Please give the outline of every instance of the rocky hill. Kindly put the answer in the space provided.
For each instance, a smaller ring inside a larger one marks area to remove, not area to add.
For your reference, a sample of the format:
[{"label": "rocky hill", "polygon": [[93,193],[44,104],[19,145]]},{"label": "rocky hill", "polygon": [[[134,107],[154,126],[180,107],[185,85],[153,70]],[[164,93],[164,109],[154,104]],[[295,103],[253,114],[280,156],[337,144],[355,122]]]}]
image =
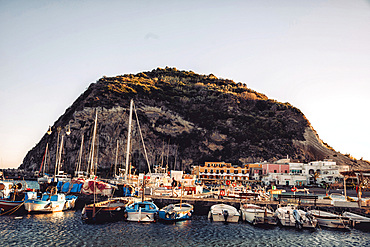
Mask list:
[{"label": "rocky hill", "polygon": [[[180,71],[174,68],[157,69],[153,71],[112,77],[104,77],[91,85],[53,125],[51,135],[45,134],[37,145],[29,151],[20,167],[27,170],[38,170],[43,159],[46,144],[49,143],[49,155],[47,159],[47,169],[54,170],[58,136],[65,135],[62,154],[62,169],[71,173],[75,168],[78,160],[82,137],[84,135],[84,145],[82,145],[82,166],[85,170],[88,164],[95,113],[98,117],[97,125],[96,158],[100,174],[107,175],[112,172],[118,144],[118,166],[122,167],[125,161],[130,99],[133,99],[149,160],[151,166],[164,165],[171,169],[182,169],[189,172],[191,165],[201,164],[207,161],[223,161],[235,164],[264,161],[274,161],[287,156],[297,161],[306,162],[315,160],[332,159],[341,165],[347,164],[358,167],[370,165],[365,161],[359,161],[337,152],[321,141],[313,128],[300,110],[287,103],[280,103],[250,89],[244,84],[225,79],[220,79],[213,75],[200,75],[190,71]],[[143,147],[136,122],[134,121],[131,156],[131,162],[138,171],[148,170],[144,157]],[[68,137],[64,133],[68,125],[72,131]]]}]

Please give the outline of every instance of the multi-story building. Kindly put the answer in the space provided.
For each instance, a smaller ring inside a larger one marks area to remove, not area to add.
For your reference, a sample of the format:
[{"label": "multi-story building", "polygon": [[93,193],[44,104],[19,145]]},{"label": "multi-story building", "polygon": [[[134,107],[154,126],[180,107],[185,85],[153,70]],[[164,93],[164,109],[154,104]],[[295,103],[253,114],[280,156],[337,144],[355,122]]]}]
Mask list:
[{"label": "multi-story building", "polygon": [[250,164],[244,165],[248,167],[249,171],[249,176],[251,180],[256,180],[260,181],[262,177],[263,171],[262,173],[262,169],[263,167],[261,163],[253,163],[255,164]]},{"label": "multi-story building", "polygon": [[303,170],[304,168],[304,173],[308,175],[308,180],[309,184],[317,183],[319,184],[323,182],[328,183],[333,183],[337,181],[342,179],[343,177],[340,173],[340,171],[344,171],[349,170],[349,166],[338,166],[335,161],[328,159],[323,160],[325,161],[317,161],[311,162],[305,165],[304,164]]},{"label": "multi-story building", "polygon": [[236,182],[245,184],[249,179],[249,173],[248,166],[242,166],[242,167],[223,162],[205,162],[205,165],[193,166],[193,174],[197,175],[200,180],[204,183],[220,183],[224,181]]}]

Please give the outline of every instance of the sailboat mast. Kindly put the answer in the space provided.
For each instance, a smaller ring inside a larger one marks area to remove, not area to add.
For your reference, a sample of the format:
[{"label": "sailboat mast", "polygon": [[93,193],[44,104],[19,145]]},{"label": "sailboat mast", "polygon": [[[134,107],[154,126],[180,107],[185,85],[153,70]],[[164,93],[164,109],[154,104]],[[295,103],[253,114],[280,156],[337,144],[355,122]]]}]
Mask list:
[{"label": "sailboat mast", "polygon": [[59,144],[59,139],[60,131],[60,127],[58,127],[58,131],[57,144],[56,152],[55,156],[56,158],[55,162],[56,161],[54,169],[54,178],[56,177],[56,173],[58,164],[58,160]]},{"label": "sailboat mast", "polygon": [[136,107],[135,110],[135,114],[136,118],[139,131],[143,146],[144,152],[146,159],[149,171],[149,174],[151,174],[151,170],[149,161],[145,146],[145,145],[142,133],[139,122],[138,115],[137,116]]},{"label": "sailboat mast", "polygon": [[94,127],[92,142],[91,155],[90,171],[90,175],[93,175],[94,163],[94,150],[96,134],[97,122],[97,110],[96,113]]},{"label": "sailboat mast", "polygon": [[60,171],[61,161],[61,157],[63,146],[63,144],[64,136],[62,135],[60,148],[59,151],[58,165],[57,168],[57,173],[58,175]]},{"label": "sailboat mast", "polygon": [[47,163],[47,159],[48,147],[48,142],[47,144],[45,154],[45,161],[43,165],[43,176],[45,173],[45,168]]},{"label": "sailboat mast", "polygon": [[126,180],[127,178],[127,177],[129,166],[129,161],[130,145],[131,133],[132,117],[133,105],[133,101],[131,98],[130,105],[129,121],[128,136],[127,143],[126,160],[125,178]]},{"label": "sailboat mast", "polygon": [[79,173],[81,169],[82,157],[83,147],[84,139],[84,135],[82,135],[81,145],[79,155],[78,163],[76,167],[76,171],[75,174],[78,175],[78,173]]},{"label": "sailboat mast", "polygon": [[116,151],[115,164],[114,173],[114,177],[115,177],[117,173],[116,174],[117,167],[118,153],[119,146],[119,142],[117,139]]}]

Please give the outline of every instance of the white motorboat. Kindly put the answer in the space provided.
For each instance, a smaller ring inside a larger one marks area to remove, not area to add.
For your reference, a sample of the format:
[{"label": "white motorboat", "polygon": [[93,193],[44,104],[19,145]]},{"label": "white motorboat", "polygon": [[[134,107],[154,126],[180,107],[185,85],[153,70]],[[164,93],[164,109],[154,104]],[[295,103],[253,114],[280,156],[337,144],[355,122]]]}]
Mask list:
[{"label": "white motorboat", "polygon": [[350,221],[352,227],[359,229],[370,231],[370,217],[368,217],[353,213],[349,212],[345,212],[344,211],[343,216],[348,218]]},{"label": "white motorboat", "polygon": [[317,219],[319,226],[331,228],[346,229],[348,228],[349,223],[349,219],[340,215],[320,210],[310,210],[309,213],[311,214]]},{"label": "white motorboat", "polygon": [[52,194],[44,193],[41,199],[31,199],[24,202],[24,205],[27,212],[45,213],[50,212],[50,213],[55,212],[65,211],[66,210],[73,209],[75,205],[75,202],[77,198],[77,196],[72,195],[64,196],[66,195],[60,193],[54,194]]},{"label": "white motorboat", "polygon": [[210,221],[221,222],[233,222],[235,223],[239,221],[240,215],[240,214],[236,208],[230,205],[222,204],[217,204],[212,206],[211,207],[208,215],[208,219],[212,220]]},{"label": "white motorboat", "polygon": [[315,217],[311,214],[299,209],[294,205],[290,204],[286,205],[288,206],[278,208],[276,211],[276,215],[278,219],[282,226],[294,226],[298,228],[298,229],[305,228],[315,228],[317,225],[317,221]]},{"label": "white motorboat", "polygon": [[241,210],[242,220],[250,223],[254,225],[261,224],[267,224],[276,225],[277,221],[274,212],[273,212],[269,209],[265,207],[261,207],[257,205],[251,204],[245,204],[241,206]]}]

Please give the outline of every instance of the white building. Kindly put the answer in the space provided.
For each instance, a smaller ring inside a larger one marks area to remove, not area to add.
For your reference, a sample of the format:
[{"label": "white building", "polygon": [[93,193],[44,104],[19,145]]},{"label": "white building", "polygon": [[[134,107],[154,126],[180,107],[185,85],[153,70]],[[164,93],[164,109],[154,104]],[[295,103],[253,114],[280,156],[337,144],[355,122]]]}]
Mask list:
[{"label": "white building", "polygon": [[264,176],[261,180],[267,184],[273,183],[277,185],[286,185],[291,186],[295,185],[298,186],[302,186],[315,183],[319,184],[323,182],[328,183],[333,183],[342,179],[343,177],[339,172],[349,170],[349,166],[338,166],[335,162],[331,160],[317,161],[311,162],[307,164],[301,163],[291,163],[289,159],[289,173],[283,173],[274,171],[276,170],[266,169],[264,171]]},{"label": "white building", "polygon": [[291,174],[279,173],[269,173],[269,174],[263,177],[262,180],[264,183],[268,185],[272,183],[272,182],[276,185],[282,185],[291,186],[295,185],[298,186],[302,186],[307,185],[307,175],[295,174],[289,173]]},{"label": "white building", "polygon": [[333,183],[343,178],[343,176],[338,172],[342,171],[349,170],[349,166],[339,166],[332,160],[326,159],[328,160],[310,162],[310,163],[304,166],[304,170],[305,174],[308,174],[308,180],[309,184],[313,184],[316,178],[316,183],[319,184],[323,182],[328,183]]}]

